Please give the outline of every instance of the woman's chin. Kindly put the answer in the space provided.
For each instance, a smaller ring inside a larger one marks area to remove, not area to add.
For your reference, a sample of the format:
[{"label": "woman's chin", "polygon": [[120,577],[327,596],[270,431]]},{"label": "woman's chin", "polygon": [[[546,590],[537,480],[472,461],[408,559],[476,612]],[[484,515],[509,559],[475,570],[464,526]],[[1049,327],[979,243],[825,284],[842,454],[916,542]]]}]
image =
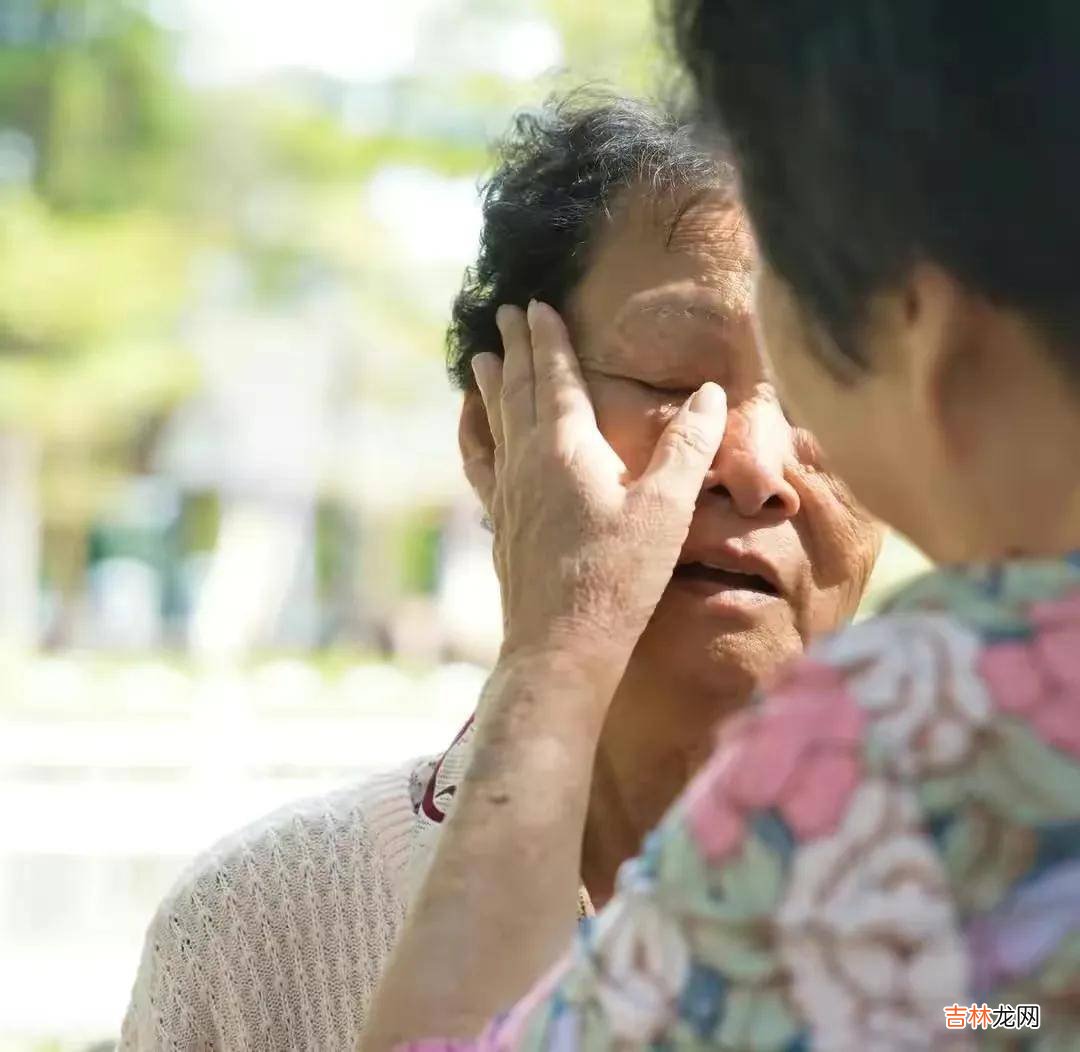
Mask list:
[{"label": "woman's chin", "polygon": [[634,652],[635,656],[645,661],[663,681],[710,693],[754,692],[782,666],[802,653],[803,643],[794,623],[794,613],[788,604],[771,596],[768,602],[733,603],[729,616],[723,616],[715,608],[703,609],[700,601],[687,601],[684,595],[668,589]]},{"label": "woman's chin", "polygon": [[675,578],[669,585],[656,608],[648,629],[675,641],[681,636],[690,634],[696,639],[718,639],[747,632],[786,636],[793,631],[794,611],[786,599],[774,594],[752,589],[718,587],[696,580],[683,580]]}]

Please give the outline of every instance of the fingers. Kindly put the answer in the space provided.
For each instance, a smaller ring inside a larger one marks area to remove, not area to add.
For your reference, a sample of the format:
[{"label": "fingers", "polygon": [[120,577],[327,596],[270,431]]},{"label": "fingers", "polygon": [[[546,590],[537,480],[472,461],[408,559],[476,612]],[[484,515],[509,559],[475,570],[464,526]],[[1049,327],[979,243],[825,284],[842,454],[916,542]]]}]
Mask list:
[{"label": "fingers", "polygon": [[534,301],[529,306],[528,319],[532,340],[536,411],[538,422],[557,424],[581,419],[595,427],[596,420],[592,402],[565,324],[559,314],[547,304]]},{"label": "fingers", "polygon": [[476,494],[484,510],[486,516],[490,517],[493,510],[496,492],[496,469],[494,461],[490,455],[486,456],[474,455],[463,460],[463,468],[466,479]]},{"label": "fingers", "polygon": [[723,438],[727,419],[727,402],[724,390],[715,383],[706,382],[682,407],[663,432],[648,467],[634,487],[662,493],[666,499],[693,509],[705,478]]},{"label": "fingers", "polygon": [[505,456],[505,445],[503,433],[501,398],[503,363],[494,353],[482,352],[473,358],[471,364],[484,406],[493,443],[493,452],[490,460],[478,455],[467,458],[464,462],[466,477],[476,491],[489,515],[494,514],[497,477],[501,474]]},{"label": "fingers", "polygon": [[504,443],[502,416],[501,397],[503,381],[503,364],[496,354],[489,352],[481,352],[473,357],[471,365],[486,411],[489,426],[496,448]]},{"label": "fingers", "polygon": [[520,308],[504,305],[496,312],[496,322],[503,340],[504,358],[502,373],[502,422],[505,440],[512,444],[530,431],[536,422],[534,388],[533,357],[529,329],[525,314]]}]

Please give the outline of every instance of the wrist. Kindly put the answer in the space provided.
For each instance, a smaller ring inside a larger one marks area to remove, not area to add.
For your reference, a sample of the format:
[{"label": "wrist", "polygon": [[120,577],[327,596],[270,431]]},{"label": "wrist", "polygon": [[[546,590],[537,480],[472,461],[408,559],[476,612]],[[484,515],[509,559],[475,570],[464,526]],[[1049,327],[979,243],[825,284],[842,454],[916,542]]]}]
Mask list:
[{"label": "wrist", "polygon": [[[572,825],[579,843],[596,753],[613,690],[605,688],[589,665],[560,649],[514,649],[500,659],[485,688],[479,704],[471,760],[460,787],[454,816],[470,815],[470,823],[478,823],[501,843],[500,823],[510,820],[521,835],[526,832],[541,846],[548,830]],[[517,854],[529,855],[522,846]]]},{"label": "wrist", "polygon": [[575,650],[532,646],[505,648],[482,693],[478,707],[472,771],[483,779],[523,769],[546,766],[590,770],[609,705],[622,672],[613,676],[602,674],[593,656],[583,656]]},{"label": "wrist", "polygon": [[592,696],[596,703],[606,706],[623,676],[633,647],[624,646],[609,636],[575,630],[549,634],[543,639],[515,637],[514,633],[508,634],[500,649],[496,670],[507,676],[568,688],[579,694]]}]

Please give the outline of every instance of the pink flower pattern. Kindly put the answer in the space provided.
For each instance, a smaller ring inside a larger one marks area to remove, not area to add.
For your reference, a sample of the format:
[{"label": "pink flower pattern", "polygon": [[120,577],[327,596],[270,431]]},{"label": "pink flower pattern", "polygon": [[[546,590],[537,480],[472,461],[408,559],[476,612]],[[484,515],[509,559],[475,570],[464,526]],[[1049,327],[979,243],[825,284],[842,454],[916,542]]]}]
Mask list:
[{"label": "pink flower pattern", "polygon": [[[1001,1045],[1038,1051],[1080,1047],[1080,944],[1080,591],[1080,555],[1055,563],[945,571],[929,576],[893,603],[891,615],[842,634],[796,665],[762,704],[728,724],[712,757],[670,814],[643,858],[631,862],[622,891],[595,924],[582,930],[576,950],[525,1000],[474,1043],[417,1043],[416,1052],[466,1048],[555,1052],[601,1052],[658,1043],[668,1050],[747,1047],[769,1052],[982,1048],[971,1034],[946,1029],[943,1007],[953,1004],[1041,1004],[1041,1026]],[[998,881],[967,895],[971,853],[987,823],[1032,848],[1011,860]]]},{"label": "pink flower pattern", "polygon": [[759,710],[739,716],[728,729],[719,748],[688,791],[685,814],[689,826],[706,860],[720,862],[740,846],[748,814],[775,807],[800,841],[834,832],[861,777],[861,741],[867,719],[835,668],[807,660],[800,665],[798,674],[786,676]]},{"label": "pink flower pattern", "polygon": [[1036,631],[1027,638],[990,645],[984,649],[979,664],[981,674],[989,686],[998,709],[1025,719],[1045,742],[1080,760],[1080,715],[1077,704],[1080,693],[1080,596],[1079,592],[1063,599],[1033,605],[1030,615]]}]

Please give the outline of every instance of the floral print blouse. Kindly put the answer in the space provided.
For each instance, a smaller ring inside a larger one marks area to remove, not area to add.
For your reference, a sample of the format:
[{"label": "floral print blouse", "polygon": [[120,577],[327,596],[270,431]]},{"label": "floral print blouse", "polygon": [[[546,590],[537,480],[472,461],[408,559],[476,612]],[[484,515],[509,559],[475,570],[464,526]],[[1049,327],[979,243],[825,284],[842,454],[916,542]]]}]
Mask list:
[{"label": "floral print blouse", "polygon": [[1060,1051],[1080,1049],[1080,554],[1057,561],[936,572],[905,589],[883,614],[809,649],[762,702],[727,724],[712,757],[635,859],[623,866],[615,899],[595,920],[585,921],[570,956],[475,1043],[420,1042],[418,1048],[522,1049],[591,1052],[621,1047],[842,1052],[976,1048]]}]

